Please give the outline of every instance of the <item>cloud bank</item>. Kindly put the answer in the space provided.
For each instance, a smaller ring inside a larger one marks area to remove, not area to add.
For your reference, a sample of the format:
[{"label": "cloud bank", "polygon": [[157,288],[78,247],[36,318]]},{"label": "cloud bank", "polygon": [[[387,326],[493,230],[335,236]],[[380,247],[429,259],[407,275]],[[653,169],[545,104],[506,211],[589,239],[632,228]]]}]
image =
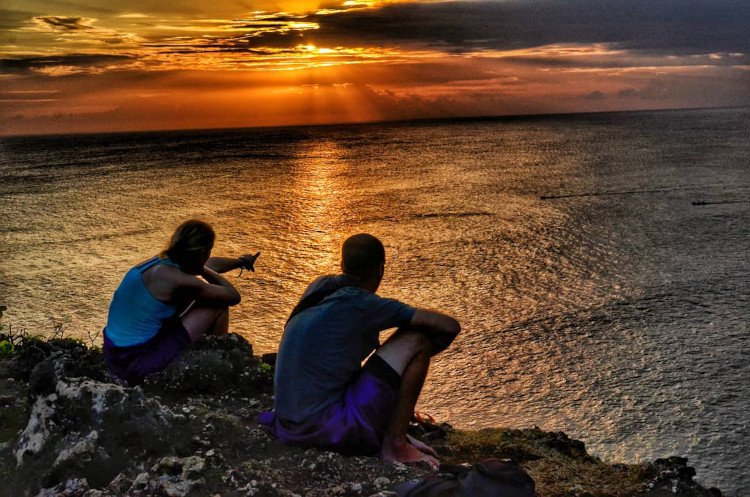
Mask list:
[{"label": "cloud bank", "polygon": [[[429,2],[349,2],[338,4],[302,1],[262,5],[264,12],[232,0],[217,0],[212,14],[210,4],[185,10],[176,5],[156,6],[145,0],[79,5],[42,0],[31,8],[17,0],[9,0],[0,23],[0,34],[6,43],[0,66],[6,93],[2,115],[12,118],[14,129],[42,127],[45,117],[54,115],[58,128],[65,120],[82,128],[85,117],[109,123],[178,127],[272,124],[472,115],[615,110],[643,108],[750,105],[750,2],[734,0],[701,1],[697,0],[492,0]],[[55,98],[25,98],[23,91],[54,92]]]}]

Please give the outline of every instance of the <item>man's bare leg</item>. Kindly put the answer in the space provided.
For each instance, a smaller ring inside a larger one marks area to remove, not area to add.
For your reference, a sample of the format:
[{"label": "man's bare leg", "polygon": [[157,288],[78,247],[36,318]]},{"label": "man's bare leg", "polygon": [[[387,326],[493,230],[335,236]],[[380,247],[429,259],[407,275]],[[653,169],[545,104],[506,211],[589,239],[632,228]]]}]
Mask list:
[{"label": "man's bare leg", "polygon": [[409,330],[399,330],[375,352],[401,375],[401,385],[397,402],[385,434],[381,449],[381,458],[385,460],[404,462],[412,462],[425,461],[437,467],[438,461],[433,457],[435,453],[430,447],[408,436],[407,429],[429,368],[430,359],[432,354],[432,343],[423,333]]}]

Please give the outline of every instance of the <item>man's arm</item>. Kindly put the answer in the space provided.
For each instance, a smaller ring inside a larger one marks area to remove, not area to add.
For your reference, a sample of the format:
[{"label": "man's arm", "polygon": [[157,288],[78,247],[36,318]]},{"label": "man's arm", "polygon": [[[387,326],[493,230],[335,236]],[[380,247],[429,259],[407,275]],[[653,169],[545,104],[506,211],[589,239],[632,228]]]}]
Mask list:
[{"label": "man's arm", "polygon": [[430,337],[433,343],[434,353],[440,352],[446,349],[452,342],[461,330],[460,323],[452,317],[440,312],[417,308],[409,324],[409,327],[427,333]]}]

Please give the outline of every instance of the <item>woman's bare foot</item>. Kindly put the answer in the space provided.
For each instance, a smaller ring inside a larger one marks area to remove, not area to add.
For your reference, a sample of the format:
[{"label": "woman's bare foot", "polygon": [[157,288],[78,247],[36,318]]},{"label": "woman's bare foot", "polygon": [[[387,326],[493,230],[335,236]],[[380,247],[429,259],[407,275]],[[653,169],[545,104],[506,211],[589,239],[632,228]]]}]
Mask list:
[{"label": "woman's bare foot", "polygon": [[439,461],[434,457],[422,451],[415,446],[408,442],[398,443],[388,443],[384,441],[381,451],[381,459],[388,461],[393,461],[405,463],[411,463],[426,462],[435,468],[439,468]]},{"label": "woman's bare foot", "polygon": [[430,447],[419,440],[407,434],[407,441],[416,448],[423,453],[437,458],[437,453]]}]

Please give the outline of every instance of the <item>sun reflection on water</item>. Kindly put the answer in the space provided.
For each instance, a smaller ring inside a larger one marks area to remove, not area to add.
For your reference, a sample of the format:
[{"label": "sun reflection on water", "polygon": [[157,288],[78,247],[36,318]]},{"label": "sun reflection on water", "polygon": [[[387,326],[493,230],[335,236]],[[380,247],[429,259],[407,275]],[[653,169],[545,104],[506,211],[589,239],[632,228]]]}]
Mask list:
[{"label": "sun reflection on water", "polygon": [[[269,289],[276,300],[265,310],[273,313],[273,325],[259,327],[262,331],[261,336],[256,335],[258,330],[251,328],[246,331],[251,334],[250,338],[259,350],[275,350],[280,340],[286,318],[309,283],[318,276],[337,272],[340,245],[348,234],[346,220],[348,210],[346,172],[350,166],[342,157],[342,151],[339,145],[332,141],[307,141],[294,148],[285,182],[279,189],[279,208],[270,207],[268,225],[270,247],[265,262],[268,273],[257,276],[277,288]],[[268,315],[258,320],[268,321]]]},{"label": "sun reflection on water", "polygon": [[309,266],[303,266],[305,271],[300,271],[295,275],[304,279],[331,271],[336,266],[338,248],[345,234],[343,230],[343,211],[346,207],[341,179],[347,165],[341,158],[341,152],[338,144],[332,141],[313,143],[301,152],[294,162],[294,167],[297,173],[294,178],[296,194],[293,204],[295,208],[290,211],[292,235],[298,237],[299,257],[300,261],[309,261]]}]

